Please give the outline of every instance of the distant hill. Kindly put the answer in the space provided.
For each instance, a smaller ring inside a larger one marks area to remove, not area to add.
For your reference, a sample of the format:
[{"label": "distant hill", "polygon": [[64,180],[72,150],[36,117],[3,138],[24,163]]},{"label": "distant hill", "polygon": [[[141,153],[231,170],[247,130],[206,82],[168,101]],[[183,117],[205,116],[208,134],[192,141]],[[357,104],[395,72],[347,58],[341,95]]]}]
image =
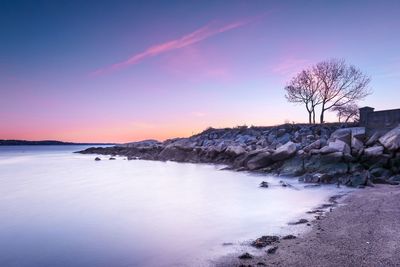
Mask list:
[{"label": "distant hill", "polygon": [[0,140],[0,146],[5,146],[28,145],[115,145],[115,143],[80,143],[66,142],[51,140],[34,141],[20,140]]}]

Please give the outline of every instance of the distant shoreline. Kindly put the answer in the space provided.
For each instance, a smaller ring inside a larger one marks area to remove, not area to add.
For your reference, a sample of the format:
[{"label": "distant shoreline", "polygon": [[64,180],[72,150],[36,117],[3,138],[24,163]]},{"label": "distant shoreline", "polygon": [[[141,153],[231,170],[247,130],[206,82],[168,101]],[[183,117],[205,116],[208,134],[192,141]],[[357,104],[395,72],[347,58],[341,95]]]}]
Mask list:
[{"label": "distant shoreline", "polygon": [[116,145],[116,143],[81,143],[67,142],[52,140],[29,141],[27,140],[0,140],[0,146],[13,146],[32,145],[101,145],[99,146],[106,145]]}]

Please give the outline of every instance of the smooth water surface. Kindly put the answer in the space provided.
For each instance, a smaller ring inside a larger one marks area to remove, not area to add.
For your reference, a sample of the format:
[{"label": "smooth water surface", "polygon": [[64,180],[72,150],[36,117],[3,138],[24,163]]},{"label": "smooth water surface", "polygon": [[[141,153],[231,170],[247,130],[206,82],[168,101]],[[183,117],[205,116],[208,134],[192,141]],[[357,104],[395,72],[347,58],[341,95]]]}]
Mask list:
[{"label": "smooth water surface", "polygon": [[[303,217],[305,212],[327,200],[329,196],[338,193],[337,189],[330,186],[306,189],[294,179],[287,180],[300,190],[279,187],[279,178],[219,170],[220,166],[147,161],[130,161],[119,158],[113,161],[104,156],[102,161],[94,161],[94,156],[71,153],[85,147],[69,146],[17,146],[13,147],[0,147],[0,266],[193,266],[207,266],[214,258],[244,247],[243,243],[264,234],[281,234],[299,229],[288,229],[287,222]],[[271,188],[259,188],[258,184],[263,180],[270,182]],[[233,242],[234,246],[222,246],[226,242]]]}]

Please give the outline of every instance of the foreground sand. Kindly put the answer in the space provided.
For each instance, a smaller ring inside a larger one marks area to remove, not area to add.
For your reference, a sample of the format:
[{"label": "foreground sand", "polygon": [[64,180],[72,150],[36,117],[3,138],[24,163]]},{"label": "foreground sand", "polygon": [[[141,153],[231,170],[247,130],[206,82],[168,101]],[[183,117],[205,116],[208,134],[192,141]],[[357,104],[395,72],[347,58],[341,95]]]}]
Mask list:
[{"label": "foreground sand", "polygon": [[245,260],[239,260],[236,255],[226,256],[216,266],[264,266],[320,266],[400,266],[400,186],[379,185],[375,187],[355,191],[341,201],[342,205],[327,213],[325,217],[312,223],[312,231],[294,240],[281,240],[278,244],[278,249],[275,254],[268,254],[263,251],[261,256]]}]

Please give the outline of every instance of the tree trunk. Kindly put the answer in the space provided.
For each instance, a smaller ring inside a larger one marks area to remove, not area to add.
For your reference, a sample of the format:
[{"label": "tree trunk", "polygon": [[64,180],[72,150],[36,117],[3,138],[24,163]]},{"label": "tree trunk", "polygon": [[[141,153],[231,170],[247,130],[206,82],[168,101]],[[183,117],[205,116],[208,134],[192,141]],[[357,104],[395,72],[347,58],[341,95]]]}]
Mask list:
[{"label": "tree trunk", "polygon": [[313,122],[315,125],[315,118],[316,120],[315,115],[315,111],[314,108],[312,112],[313,118]]},{"label": "tree trunk", "polygon": [[309,124],[312,124],[312,111],[308,111],[309,113]]},{"label": "tree trunk", "polygon": [[324,109],[325,105],[324,102],[322,105],[320,118],[320,122],[321,124],[324,123],[324,117],[325,107]]}]

